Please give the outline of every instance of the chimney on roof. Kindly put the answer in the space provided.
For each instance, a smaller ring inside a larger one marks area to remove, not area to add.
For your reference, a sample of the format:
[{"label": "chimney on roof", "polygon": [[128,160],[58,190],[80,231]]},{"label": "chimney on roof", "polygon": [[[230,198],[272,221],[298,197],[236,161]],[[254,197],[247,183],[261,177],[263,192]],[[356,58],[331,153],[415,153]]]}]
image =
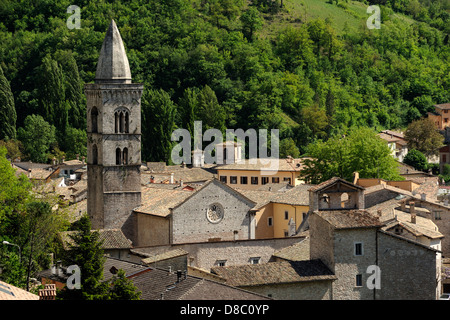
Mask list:
[{"label": "chimney on roof", "polygon": [[427,197],[426,193],[422,193],[421,196],[421,200],[426,201],[426,195]]},{"label": "chimney on roof", "polygon": [[410,202],[409,204],[410,206],[411,222],[415,224],[416,223],[416,219],[415,204],[414,202]]},{"label": "chimney on roof", "polygon": [[377,210],[377,214],[379,218],[380,217],[382,216],[382,210]]},{"label": "chimney on roof", "polygon": [[357,184],[357,183],[359,179],[359,172],[354,172],[353,175],[353,184]]},{"label": "chimney on roof", "polygon": [[180,186],[182,189],[184,185],[183,180],[180,180]]},{"label": "chimney on roof", "polygon": [[173,184],[174,182],[174,173],[171,173],[170,176],[170,184]]},{"label": "chimney on roof", "polygon": [[180,282],[182,277],[182,271],[181,270],[177,270],[176,275],[177,273],[177,282]]},{"label": "chimney on roof", "polygon": [[39,300],[55,300],[56,298],[56,285],[54,284],[45,284],[45,285],[44,289],[40,289],[39,292]]},{"label": "chimney on roof", "polygon": [[402,201],[401,204],[401,211],[406,212],[406,201]]}]

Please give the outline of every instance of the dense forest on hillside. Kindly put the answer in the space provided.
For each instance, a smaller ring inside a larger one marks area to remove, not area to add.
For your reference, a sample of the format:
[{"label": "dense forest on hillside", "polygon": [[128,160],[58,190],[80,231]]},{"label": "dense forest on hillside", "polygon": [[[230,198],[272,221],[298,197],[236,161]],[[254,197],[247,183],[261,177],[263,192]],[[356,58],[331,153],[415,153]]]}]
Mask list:
[{"label": "dense forest on hillside", "polygon": [[[134,82],[143,83],[146,88],[142,100],[142,157],[144,161],[170,161],[171,134],[175,128],[193,128],[193,120],[202,120],[204,128],[280,129],[280,155],[301,155],[312,141],[345,134],[354,127],[370,127],[376,130],[402,128],[433,109],[433,104],[450,102],[450,5],[448,0],[381,0],[369,2],[381,7],[381,29],[370,29],[366,27],[368,1],[334,0],[254,0],[105,0],[3,0],[0,5],[0,138],[15,146],[24,159],[43,161],[65,154],[66,159],[86,154],[86,109],[83,85],[94,80],[97,60],[104,36],[112,18],[116,21],[125,44]],[[81,29],[69,29],[66,22],[74,14],[66,11],[71,4],[80,7]],[[324,18],[322,12],[333,12]]]}]

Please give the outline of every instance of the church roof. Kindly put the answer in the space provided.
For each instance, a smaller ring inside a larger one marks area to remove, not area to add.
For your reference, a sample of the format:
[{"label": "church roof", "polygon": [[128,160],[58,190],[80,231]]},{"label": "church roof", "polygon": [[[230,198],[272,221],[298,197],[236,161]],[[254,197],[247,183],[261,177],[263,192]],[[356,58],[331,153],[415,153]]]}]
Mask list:
[{"label": "church roof", "polygon": [[128,60],[120,33],[114,20],[112,20],[106,33],[100,53],[96,72],[95,83],[104,82],[110,82],[131,83],[131,73]]}]

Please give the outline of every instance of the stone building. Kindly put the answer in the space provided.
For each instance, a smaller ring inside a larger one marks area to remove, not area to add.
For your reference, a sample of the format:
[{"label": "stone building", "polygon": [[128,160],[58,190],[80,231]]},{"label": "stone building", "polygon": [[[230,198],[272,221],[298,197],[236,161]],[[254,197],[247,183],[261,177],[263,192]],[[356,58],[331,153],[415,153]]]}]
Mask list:
[{"label": "stone building", "polygon": [[[365,210],[364,201],[364,188],[344,182],[339,178],[334,178],[311,189],[311,196],[312,210],[309,217],[310,235],[310,259],[320,259],[338,277],[333,283],[333,299],[429,299],[433,300],[440,295],[440,261],[437,249],[383,230],[385,224],[378,217]],[[348,203],[352,209],[337,209],[339,202],[331,199],[339,199],[342,194],[339,190],[349,193],[350,188],[356,192],[348,197],[356,201]],[[320,199],[324,199],[324,194],[331,195],[328,208],[321,207],[319,203]]]},{"label": "stone building", "polygon": [[141,111],[140,104],[143,88],[143,84],[135,84],[131,82],[131,74],[127,57],[120,34],[114,21],[112,21],[106,33],[99,57],[94,84],[85,84],[85,90],[87,101],[87,136],[88,140],[87,151],[88,198],[87,209],[94,229],[121,229],[129,239],[134,240],[134,227],[132,209],[139,206],[141,202],[140,168],[141,164]]},{"label": "stone building", "polygon": [[137,223],[137,237],[136,242],[137,246],[163,245],[185,243],[255,239],[255,213],[252,209],[255,203],[230,187],[220,182],[216,178],[206,183],[199,189],[193,191],[176,188],[169,188],[165,185],[151,184],[143,189],[143,201],[142,205],[134,209]]}]

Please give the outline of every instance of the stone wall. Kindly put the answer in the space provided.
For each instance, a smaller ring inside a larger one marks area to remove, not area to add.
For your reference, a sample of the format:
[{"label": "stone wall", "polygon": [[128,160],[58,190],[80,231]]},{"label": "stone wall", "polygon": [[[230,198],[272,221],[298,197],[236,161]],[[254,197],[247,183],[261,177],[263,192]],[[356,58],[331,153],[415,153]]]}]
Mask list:
[{"label": "stone wall", "polygon": [[439,292],[437,288],[441,286],[437,282],[438,274],[436,271],[436,252],[427,248],[407,241],[391,235],[380,232],[378,234],[378,263],[381,273],[381,289],[376,291],[376,298],[386,300],[435,300],[436,296]]},{"label": "stone wall", "polygon": [[271,297],[276,300],[332,300],[332,280],[322,280],[320,281],[315,281],[280,284],[270,284],[261,286],[241,287],[240,288],[253,292]]},{"label": "stone wall", "polygon": [[310,212],[308,219],[309,223],[310,243],[310,257],[312,260],[316,259],[320,259],[328,268],[334,272],[333,234],[333,230],[332,226],[321,218],[316,214],[314,212]]},{"label": "stone wall", "polygon": [[[228,187],[214,181],[188,199],[178,207],[173,209],[172,218],[172,226],[173,244],[179,243],[209,241],[223,241],[249,239],[251,234],[250,223],[252,218],[248,211],[253,207],[253,204],[242,197],[236,196],[237,194]],[[223,209],[223,217],[218,223],[210,222],[207,218],[207,211],[211,204],[219,204]]]},{"label": "stone wall", "polygon": [[[372,265],[376,265],[376,228],[357,228],[355,229],[346,229],[336,230],[333,238],[334,248],[335,267],[334,271],[337,279],[333,284],[333,299],[338,300],[368,300],[373,299],[373,291],[366,287],[367,278],[372,274],[367,272],[367,268]],[[362,255],[355,255],[355,243],[362,243]],[[362,285],[357,287],[356,280],[357,275],[362,275]]]},{"label": "stone wall", "polygon": [[140,247],[146,246],[169,245],[171,237],[170,230],[170,223],[168,218],[156,216],[148,214],[140,213],[135,213],[136,217],[136,228],[137,237],[135,245]]},{"label": "stone wall", "polygon": [[212,242],[177,244],[170,246],[159,246],[135,248],[141,252],[151,254],[158,254],[168,250],[181,249],[188,252],[188,262],[189,266],[200,268],[207,270],[217,265],[218,261],[226,260],[225,266],[249,264],[252,257],[260,257],[260,263],[265,263],[271,261],[273,255],[276,251],[302,241],[305,237],[288,237],[290,238],[274,239],[252,240],[234,241]]}]

